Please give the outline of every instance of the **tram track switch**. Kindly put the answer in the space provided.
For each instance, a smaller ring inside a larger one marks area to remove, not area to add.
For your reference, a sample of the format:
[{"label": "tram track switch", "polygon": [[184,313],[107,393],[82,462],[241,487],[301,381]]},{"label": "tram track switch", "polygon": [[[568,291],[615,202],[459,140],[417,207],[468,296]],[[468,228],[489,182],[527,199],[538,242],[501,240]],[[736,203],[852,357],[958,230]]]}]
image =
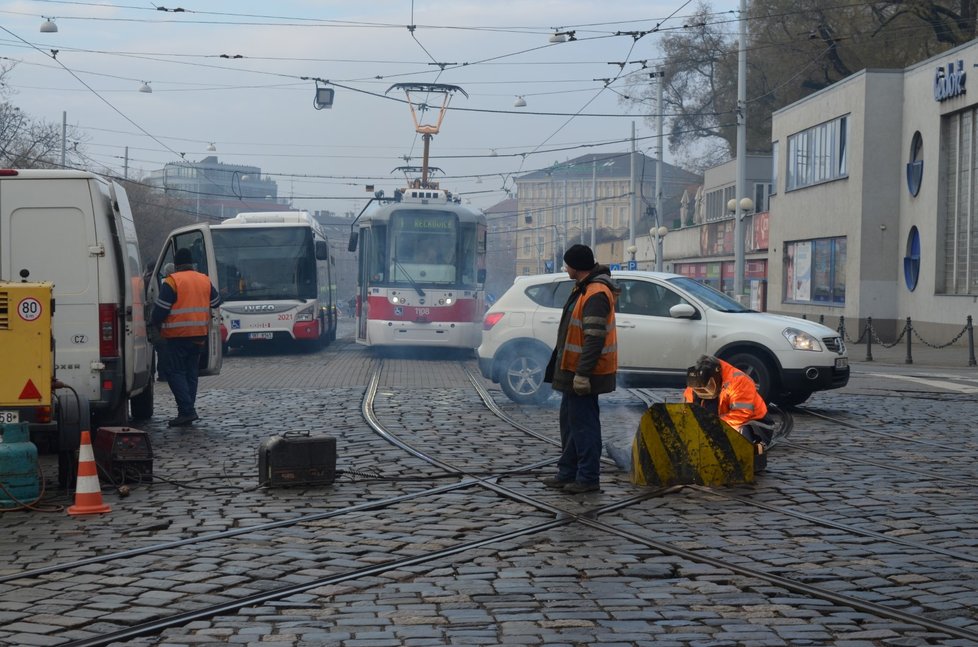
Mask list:
[{"label": "tram track switch", "polygon": [[116,485],[127,483],[147,483],[152,481],[153,469],[153,455],[149,435],[144,431],[128,427],[99,427],[95,435],[93,449],[96,463],[104,474]]},{"label": "tram track switch", "polygon": [[259,448],[259,484],[271,487],[279,487],[305,485],[329,485],[334,482],[336,473],[336,438],[327,436],[314,437],[306,432],[287,432],[283,435],[273,436],[263,441]]}]

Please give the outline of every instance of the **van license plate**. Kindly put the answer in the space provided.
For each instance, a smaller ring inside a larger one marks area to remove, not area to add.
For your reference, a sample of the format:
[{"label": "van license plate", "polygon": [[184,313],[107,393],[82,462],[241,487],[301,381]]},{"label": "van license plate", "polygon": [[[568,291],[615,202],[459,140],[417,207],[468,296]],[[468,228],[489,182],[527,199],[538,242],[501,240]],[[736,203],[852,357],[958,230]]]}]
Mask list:
[{"label": "van license plate", "polygon": [[839,369],[848,368],[848,357],[840,357],[835,359],[835,368]]},{"label": "van license plate", "polygon": [[249,340],[269,340],[273,339],[273,332],[253,332],[248,335]]},{"label": "van license plate", "polygon": [[19,423],[19,412],[15,411],[0,411],[0,424],[14,424]]}]

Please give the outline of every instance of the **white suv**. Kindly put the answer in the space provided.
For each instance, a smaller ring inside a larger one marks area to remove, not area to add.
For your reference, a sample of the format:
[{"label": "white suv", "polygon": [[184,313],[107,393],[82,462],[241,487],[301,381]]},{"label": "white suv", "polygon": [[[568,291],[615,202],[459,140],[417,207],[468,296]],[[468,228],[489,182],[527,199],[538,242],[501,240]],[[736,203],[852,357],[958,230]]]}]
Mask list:
[{"label": "white suv", "polygon": [[[724,294],[691,278],[673,274],[641,271],[624,271],[612,273],[621,290],[616,306],[618,336],[619,382],[633,386],[684,387],[686,370],[701,354],[715,354],[752,376],[765,400],[784,405],[800,404],[815,391],[845,387],[850,376],[845,342],[835,330],[803,319],[752,311]],[[518,403],[540,403],[553,394],[550,385],[543,383],[543,374],[555,344],[562,308],[574,283],[565,273],[518,277],[512,287],[488,310],[484,318],[482,343],[477,350],[481,375],[498,383],[509,398]]]}]

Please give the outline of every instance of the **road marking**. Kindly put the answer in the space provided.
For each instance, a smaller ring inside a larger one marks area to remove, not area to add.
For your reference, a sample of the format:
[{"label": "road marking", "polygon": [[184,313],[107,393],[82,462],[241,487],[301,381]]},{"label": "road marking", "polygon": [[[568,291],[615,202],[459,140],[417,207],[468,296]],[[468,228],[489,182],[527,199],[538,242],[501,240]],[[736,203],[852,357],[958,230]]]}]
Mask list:
[{"label": "road marking", "polygon": [[940,381],[911,376],[893,374],[863,373],[862,375],[892,379],[903,380],[927,386],[960,392],[961,393],[978,393],[978,388],[971,386],[962,385],[947,381]]}]

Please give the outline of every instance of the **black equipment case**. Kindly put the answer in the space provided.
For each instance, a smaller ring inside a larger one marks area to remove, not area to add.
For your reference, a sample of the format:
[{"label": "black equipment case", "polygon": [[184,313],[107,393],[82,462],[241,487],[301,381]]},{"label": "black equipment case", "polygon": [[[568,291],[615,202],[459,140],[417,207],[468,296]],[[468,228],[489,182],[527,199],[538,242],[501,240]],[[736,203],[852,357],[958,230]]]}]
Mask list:
[{"label": "black equipment case", "polygon": [[328,485],[334,483],[336,470],[336,438],[327,436],[313,437],[307,432],[287,432],[281,436],[273,436],[263,441],[259,448],[259,484],[274,487],[302,485]]}]

